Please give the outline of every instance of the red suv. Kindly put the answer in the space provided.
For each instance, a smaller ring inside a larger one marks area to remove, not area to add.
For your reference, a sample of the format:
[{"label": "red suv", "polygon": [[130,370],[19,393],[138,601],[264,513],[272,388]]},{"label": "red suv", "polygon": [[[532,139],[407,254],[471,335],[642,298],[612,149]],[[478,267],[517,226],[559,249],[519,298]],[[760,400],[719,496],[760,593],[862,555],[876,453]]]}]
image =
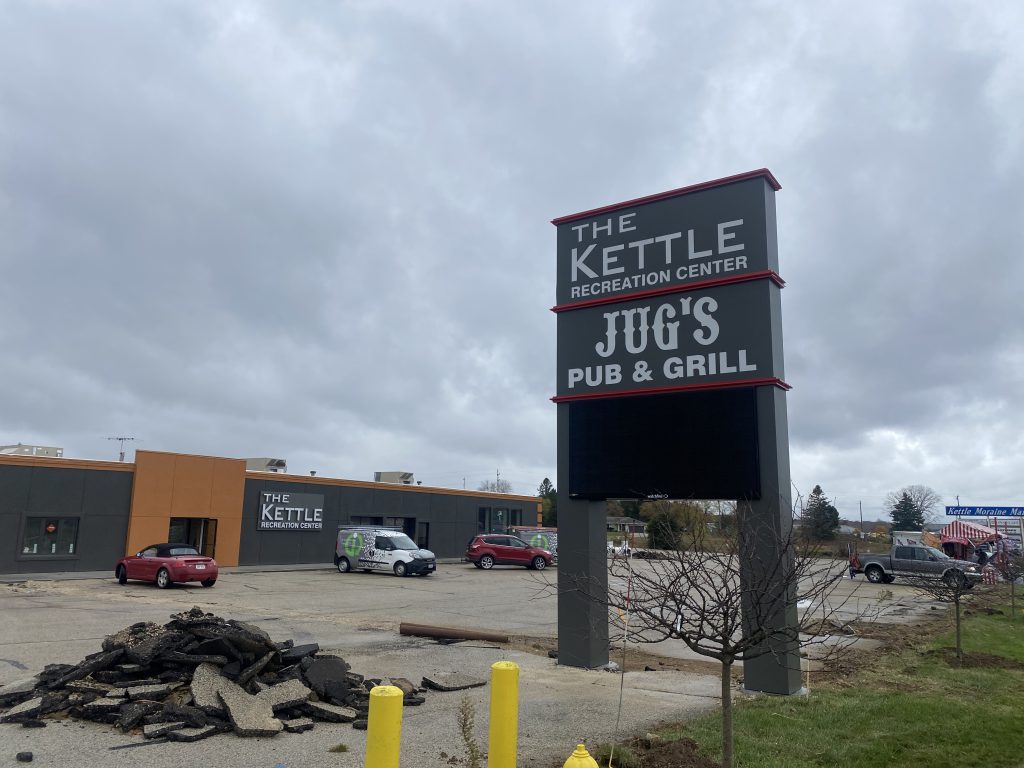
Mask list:
[{"label": "red suv", "polygon": [[547,550],[531,546],[521,539],[515,536],[500,534],[483,534],[475,537],[470,543],[465,558],[479,568],[489,569],[498,564],[518,565],[538,570],[542,570],[554,562],[554,555]]}]

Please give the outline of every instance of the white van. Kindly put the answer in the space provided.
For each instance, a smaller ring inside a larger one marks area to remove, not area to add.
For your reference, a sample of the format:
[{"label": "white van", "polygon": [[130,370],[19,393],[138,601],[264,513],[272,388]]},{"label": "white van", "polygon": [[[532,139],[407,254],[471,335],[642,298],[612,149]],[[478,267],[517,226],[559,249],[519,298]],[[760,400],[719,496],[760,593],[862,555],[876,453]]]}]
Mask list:
[{"label": "white van", "polygon": [[360,526],[339,526],[334,561],[339,572],[346,573],[357,567],[365,571],[390,571],[397,576],[416,575],[429,575],[436,570],[436,558],[433,552],[420,548],[405,534],[400,530]]}]

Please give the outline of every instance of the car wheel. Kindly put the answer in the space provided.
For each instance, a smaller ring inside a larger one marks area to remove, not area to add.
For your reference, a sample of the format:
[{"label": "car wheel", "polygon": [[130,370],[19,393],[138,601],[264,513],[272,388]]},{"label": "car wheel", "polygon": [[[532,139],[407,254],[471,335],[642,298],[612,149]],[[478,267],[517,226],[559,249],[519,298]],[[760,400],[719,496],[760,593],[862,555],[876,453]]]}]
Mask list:
[{"label": "car wheel", "polygon": [[479,567],[483,569],[491,569],[494,564],[494,558],[490,555],[483,555],[479,561]]},{"label": "car wheel", "polygon": [[943,580],[948,587],[953,588],[963,588],[966,579],[963,573],[956,571],[952,571],[947,573]]},{"label": "car wheel", "polygon": [[207,588],[213,587],[216,582],[216,578],[209,578],[201,582],[202,587]]},{"label": "car wheel", "polygon": [[346,573],[351,570],[351,566],[350,562],[347,558],[343,557],[338,559],[337,564],[337,570],[341,573]]},{"label": "car wheel", "polygon": [[875,584],[882,583],[885,575],[883,569],[876,565],[870,565],[865,571],[865,575],[868,581]]},{"label": "car wheel", "polygon": [[532,561],[532,568],[536,570],[542,570],[546,567],[547,563],[545,559],[541,556],[535,556]]},{"label": "car wheel", "polygon": [[125,567],[123,565],[119,565],[116,570],[116,578],[119,584],[124,585],[126,584],[128,580]]},{"label": "car wheel", "polygon": [[401,562],[397,562],[394,566],[393,570],[395,575],[400,577],[404,577],[407,573],[406,565]]},{"label": "car wheel", "polygon": [[166,568],[161,568],[156,575],[156,584],[158,588],[165,589],[169,587],[171,583],[170,575]]}]

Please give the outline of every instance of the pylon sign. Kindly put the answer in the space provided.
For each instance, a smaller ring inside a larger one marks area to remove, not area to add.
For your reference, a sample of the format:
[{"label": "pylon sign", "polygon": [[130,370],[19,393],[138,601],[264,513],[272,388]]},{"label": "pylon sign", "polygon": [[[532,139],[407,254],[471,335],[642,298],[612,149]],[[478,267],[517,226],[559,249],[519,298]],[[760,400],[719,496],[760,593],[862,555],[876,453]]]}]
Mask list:
[{"label": "pylon sign", "polygon": [[[747,499],[759,497],[756,413],[750,413],[749,397],[735,391],[768,385],[784,389],[780,290],[784,283],[778,273],[774,196],[779,184],[765,169],[558,219],[557,288],[558,306],[556,403],[569,405],[570,476],[559,480],[576,498],[712,498]],[[634,400],[637,396],[673,395],[661,398],[655,411],[673,415],[671,419],[652,418],[651,404]],[[614,408],[572,407],[576,402],[623,398]],[[651,468],[678,467],[669,476],[653,477]],[[693,448],[704,447],[703,461],[693,462]],[[731,390],[698,398],[679,394]],[[730,426],[729,440],[723,442],[723,425]]]},{"label": "pylon sign", "polygon": [[[597,667],[608,661],[607,613],[598,596],[607,594],[605,499],[728,499],[743,504],[745,520],[781,534],[776,541],[753,541],[741,558],[747,583],[762,583],[767,573],[789,574],[794,556],[782,543],[792,526],[780,293],[774,193],[781,187],[767,168],[555,219],[557,230],[557,377],[554,400],[558,409],[559,607],[559,664]],[[790,695],[800,689],[800,659],[795,641],[796,607],[781,593],[763,598],[775,608],[762,614],[754,603],[744,607],[744,621],[758,621],[783,632],[769,633],[763,655],[744,662],[747,689]]]}]

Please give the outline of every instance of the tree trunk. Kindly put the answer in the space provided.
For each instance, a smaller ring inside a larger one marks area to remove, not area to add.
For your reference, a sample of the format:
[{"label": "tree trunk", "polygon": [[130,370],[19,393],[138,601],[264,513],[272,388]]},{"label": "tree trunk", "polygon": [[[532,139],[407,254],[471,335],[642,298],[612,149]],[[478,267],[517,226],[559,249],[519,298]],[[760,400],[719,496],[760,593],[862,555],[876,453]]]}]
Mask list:
[{"label": "tree trunk", "polygon": [[955,617],[955,624],[956,630],[955,634],[956,640],[956,656],[962,666],[963,660],[961,638],[961,607],[959,599],[954,601]]},{"label": "tree trunk", "polygon": [[733,760],[733,731],[731,687],[731,673],[732,659],[723,659],[721,663],[721,687],[722,709],[722,768],[732,768]]}]

